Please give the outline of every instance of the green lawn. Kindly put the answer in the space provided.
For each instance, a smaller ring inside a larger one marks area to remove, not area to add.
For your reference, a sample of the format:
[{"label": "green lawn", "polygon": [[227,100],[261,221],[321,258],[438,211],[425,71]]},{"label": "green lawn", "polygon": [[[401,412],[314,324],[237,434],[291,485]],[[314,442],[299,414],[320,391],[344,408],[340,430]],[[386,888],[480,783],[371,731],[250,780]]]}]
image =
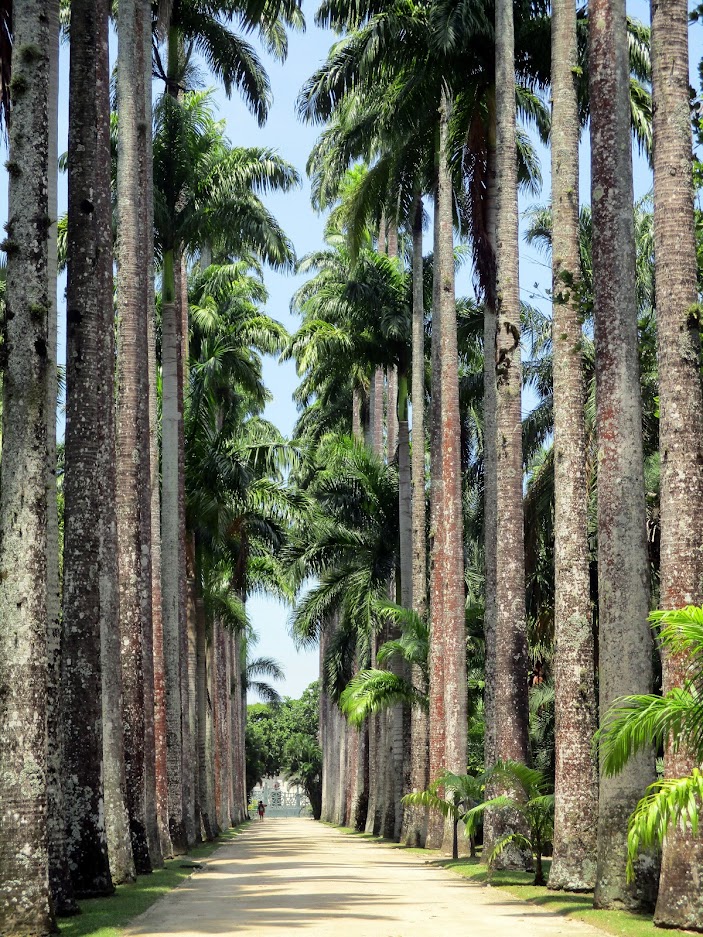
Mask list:
[{"label": "green lawn", "polygon": [[[552,912],[583,921],[617,937],[662,937],[663,931],[654,926],[651,915],[617,911],[595,910],[592,906],[592,894],[573,894],[550,891],[546,888],[532,885],[533,874],[524,872],[495,872],[489,878],[485,866],[477,859],[464,858],[457,860],[442,858],[438,851],[404,847],[383,838],[358,833],[348,827],[338,827],[342,832],[426,857],[427,861],[447,869],[471,881],[499,888],[526,902],[546,909]],[[548,875],[551,863],[550,859],[544,859],[544,875]]]},{"label": "green lawn", "polygon": [[119,937],[121,929],[142,913],[151,905],[193,873],[192,863],[211,855],[219,846],[232,841],[243,827],[237,827],[224,833],[214,842],[202,844],[196,847],[186,856],[167,861],[164,867],[144,876],[139,876],[136,883],[118,886],[115,895],[107,898],[88,899],[79,902],[80,915],[58,920],[60,937]]}]

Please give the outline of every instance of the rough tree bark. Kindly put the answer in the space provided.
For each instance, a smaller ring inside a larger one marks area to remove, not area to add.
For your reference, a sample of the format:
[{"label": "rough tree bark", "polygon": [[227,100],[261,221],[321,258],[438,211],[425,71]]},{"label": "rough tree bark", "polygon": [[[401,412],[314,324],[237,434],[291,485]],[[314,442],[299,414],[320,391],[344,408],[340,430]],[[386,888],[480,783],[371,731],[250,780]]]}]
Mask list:
[{"label": "rough tree bark", "polygon": [[0,747],[0,814],[3,833],[0,839],[0,931],[20,935],[48,935],[54,928],[48,881],[46,772],[46,643],[47,621],[46,570],[46,435],[48,379],[47,335],[49,302],[47,272],[48,203],[47,196],[48,148],[49,27],[57,0],[29,0],[15,7],[12,64],[12,124],[10,131],[7,263],[5,354],[3,385],[3,445],[0,492],[0,723],[3,727],[3,743]]},{"label": "rough tree bark", "polygon": [[[452,182],[448,163],[449,149],[449,123],[452,105],[449,91],[444,88],[440,104],[438,179],[437,192],[439,231],[437,252],[440,329],[440,456],[442,464],[442,495],[441,524],[434,533],[439,562],[439,587],[442,591],[440,627],[442,634],[445,731],[444,768],[457,774],[465,774],[467,762],[467,717],[466,646],[461,469],[461,424],[459,404],[457,331],[455,295],[453,239]],[[451,851],[454,833],[453,822],[448,819],[444,826],[443,851]]]},{"label": "rough tree bark", "polygon": [[64,753],[64,789],[67,824],[67,852],[75,893],[85,897],[111,894],[114,889],[109,868],[103,794],[103,757],[101,662],[102,615],[107,615],[104,628],[118,628],[117,609],[114,599],[116,564],[103,550],[103,536],[114,520],[115,501],[105,505],[102,473],[115,458],[114,435],[105,432],[106,425],[111,426],[114,405],[113,362],[104,359],[103,331],[112,320],[112,295],[106,293],[101,278],[112,264],[109,176],[101,164],[109,155],[101,122],[110,119],[100,100],[103,76],[100,59],[106,48],[101,40],[108,27],[108,3],[80,0],[74,5],[69,78],[67,343],[66,358],[65,508],[62,685]]},{"label": "rough tree bark", "polygon": [[[441,324],[439,263],[435,260],[433,271],[432,324],[431,341],[430,466],[429,583],[429,609],[430,621],[429,658],[428,662],[429,680],[428,744],[429,758],[429,781],[434,780],[443,771],[445,762],[444,657],[442,622],[442,607],[443,591],[441,587],[441,540],[438,535],[443,523],[443,487],[440,422],[441,402]],[[426,848],[441,848],[444,831],[444,823],[438,814],[432,811],[427,818]],[[434,209],[434,259],[439,257],[439,234],[440,230],[438,184],[435,180]]]},{"label": "rough tree bark", "polygon": [[179,508],[181,477],[179,469],[179,441],[182,436],[183,415],[179,379],[182,337],[182,323],[176,289],[173,250],[167,250],[163,261],[162,355],[162,493],[161,516],[163,643],[167,752],[169,830],[173,852],[176,856],[187,851],[183,791],[183,768],[181,674],[181,625],[180,574],[184,567]]},{"label": "rough tree bark", "polygon": [[[411,560],[411,592],[412,608],[419,617],[424,618],[427,613],[427,581],[424,412],[425,402],[424,302],[422,226],[422,198],[417,197],[412,223],[413,251],[412,275],[413,293],[412,322],[412,389],[411,514],[412,555]],[[414,792],[426,789],[429,779],[428,721],[425,711],[414,706],[411,716],[410,768],[409,789]],[[428,813],[424,808],[405,807],[400,840],[408,846],[424,846]],[[427,693],[422,669],[414,665],[411,676],[414,687],[420,692]]]},{"label": "rough tree bark", "polygon": [[554,654],[556,750],[554,845],[549,888],[584,892],[594,887],[597,839],[598,779],[592,741],[597,725],[593,634],[591,616],[587,512],[586,446],[582,344],[582,317],[580,300],[579,209],[579,120],[577,94],[577,45],[575,0],[555,0],[552,11],[552,244],[555,543],[555,648]]},{"label": "rough tree bark", "polygon": [[[496,413],[496,490],[498,495],[496,554],[495,681],[495,757],[499,760],[511,759],[525,763],[529,760],[527,716],[527,642],[526,637],[521,400],[522,380],[520,334],[518,215],[513,6],[511,0],[498,0],[496,7],[496,173],[497,187],[496,218],[496,328],[495,351]],[[501,866],[522,866],[531,860],[520,850],[505,850],[499,861]],[[503,815],[494,819],[499,836],[514,826],[516,817]]]},{"label": "rough tree bark", "polygon": [[77,913],[78,907],[73,892],[66,851],[65,811],[62,784],[63,762],[63,745],[60,684],[61,674],[61,593],[59,577],[59,527],[56,476],[57,465],[56,434],[58,385],[57,376],[57,286],[58,264],[57,249],[58,185],[59,16],[58,4],[51,4],[48,9],[50,70],[48,110],[49,130],[48,155],[48,213],[51,223],[48,238],[48,263],[47,274],[49,305],[47,339],[48,358],[47,397],[47,445],[48,463],[46,496],[47,502],[47,745],[48,764],[47,785],[48,807],[47,834],[50,888],[54,910],[58,917]]},{"label": "rough tree bark", "polygon": [[118,381],[117,386],[117,500],[123,702],[127,802],[135,867],[139,874],[151,871],[146,812],[145,709],[152,701],[145,696],[145,663],[149,663],[150,648],[145,648],[144,634],[151,631],[151,570],[148,534],[150,526],[149,497],[150,472],[148,394],[147,265],[143,210],[143,199],[145,115],[144,98],[146,92],[143,62],[142,21],[146,11],[142,0],[126,0],[120,4],[118,18],[119,64],[117,85],[119,117],[117,180],[118,241],[117,246]]},{"label": "rough tree bark", "polygon": [[[689,111],[688,42],[688,6],[680,0],[660,0],[652,3],[652,78],[653,98],[654,232],[659,371],[661,482],[660,604],[665,610],[703,603],[703,406],[700,377],[700,329],[698,313],[697,270],[691,157],[692,147]],[[667,834],[663,849],[661,874],[654,920],[660,926],[703,930],[703,840],[678,830]],[[688,775],[697,764],[688,751],[665,752],[665,771],[668,778]],[[664,692],[686,681],[686,661],[668,655],[663,658]]]},{"label": "rough tree bark", "polygon": [[[635,249],[630,121],[628,48],[625,0],[593,0],[589,14],[590,54],[591,150],[597,413],[599,650],[599,704],[602,717],[616,696],[649,692],[652,686],[651,636],[647,621],[649,601],[649,575],[646,539],[635,279]],[[616,778],[600,778],[595,906],[602,908],[638,908],[650,905],[656,886],[655,867],[648,856],[639,861],[636,881],[630,886],[625,879],[627,820],[654,773],[654,755],[646,754],[632,760]]]}]

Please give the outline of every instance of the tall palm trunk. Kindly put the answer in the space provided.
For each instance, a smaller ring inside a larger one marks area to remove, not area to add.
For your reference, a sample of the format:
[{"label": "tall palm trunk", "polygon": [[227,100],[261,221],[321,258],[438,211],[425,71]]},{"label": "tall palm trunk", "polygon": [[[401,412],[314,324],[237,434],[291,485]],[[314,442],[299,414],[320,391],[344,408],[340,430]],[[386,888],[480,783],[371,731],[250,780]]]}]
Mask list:
[{"label": "tall palm trunk", "polygon": [[236,696],[237,716],[238,729],[234,754],[235,762],[233,770],[235,778],[239,816],[239,822],[244,821],[248,816],[248,808],[246,784],[246,762],[245,739],[247,713],[246,690],[245,682],[241,677],[243,669],[242,632],[236,631],[233,636],[233,659],[235,671],[239,678],[239,690]]},{"label": "tall palm trunk", "polygon": [[[0,747],[0,798],[3,833],[0,839],[0,932],[22,935],[47,935],[54,930],[48,880],[46,762],[46,644],[47,622],[46,568],[46,503],[48,360],[47,216],[49,53],[51,42],[46,0],[28,1],[14,8],[12,123],[10,133],[8,218],[5,355],[3,382],[3,448],[0,472],[0,697],[0,723],[3,727],[3,743]],[[50,8],[55,18],[57,0],[52,0]]]},{"label": "tall palm trunk", "polygon": [[[444,653],[442,622],[442,563],[440,530],[442,526],[444,506],[440,420],[441,406],[441,339],[439,237],[440,233],[438,183],[436,178],[434,200],[432,326],[431,339],[431,388],[430,451],[429,599],[430,633],[428,669],[429,677],[428,749],[429,753],[429,780],[433,780],[441,774],[445,766]],[[441,848],[444,833],[443,819],[434,811],[427,817],[426,848]]]},{"label": "tall palm trunk", "polygon": [[198,743],[198,784],[197,797],[200,808],[200,815],[203,830],[206,840],[212,840],[215,835],[215,828],[212,821],[212,799],[208,763],[210,752],[208,742],[208,721],[207,717],[208,699],[207,651],[206,628],[206,617],[203,598],[199,595],[196,601],[196,619],[197,631],[196,635],[197,673]]},{"label": "tall palm trunk", "polygon": [[[465,774],[467,759],[467,717],[465,601],[461,472],[461,426],[459,406],[457,332],[454,279],[452,185],[448,162],[449,149],[448,138],[451,103],[448,91],[444,88],[440,105],[437,210],[439,226],[437,263],[439,279],[440,357],[440,422],[442,489],[441,524],[435,532],[435,545],[438,551],[442,617],[438,624],[442,634],[445,737],[444,768],[458,774]],[[455,826],[450,820],[445,823],[443,850],[451,850]]]},{"label": "tall palm trunk", "polygon": [[[399,413],[397,408],[398,386],[398,369],[394,366],[387,371],[387,432],[388,442],[387,449],[389,462],[395,458],[398,443],[399,423]],[[388,257],[398,259],[398,231],[396,223],[392,222],[388,225],[387,240],[387,251]]]},{"label": "tall palm trunk", "polygon": [[[385,749],[384,738],[385,714],[370,716],[368,720],[368,739],[369,781],[366,823],[365,829],[367,833],[379,834],[382,828],[384,809],[384,773],[386,766],[384,755]],[[372,377],[370,400],[371,447],[373,452],[380,460],[384,457],[384,373],[382,368],[375,368]],[[385,219],[383,216],[379,224],[377,250],[381,255],[386,253],[387,232]],[[379,641],[375,633],[371,638],[371,668],[376,667],[376,653]],[[330,718],[333,718],[333,707],[330,703]],[[333,727],[329,726],[331,734]]]},{"label": "tall palm trunk", "polygon": [[[617,696],[650,692],[651,686],[651,638],[647,620],[649,601],[649,575],[646,539],[635,278],[635,250],[629,92],[629,63],[624,0],[594,0],[589,18],[590,46],[591,154],[595,312],[598,474],[599,701],[602,716]],[[625,876],[628,818],[647,785],[654,779],[653,755],[645,754],[631,761],[616,778],[600,778],[598,834],[598,862],[595,895],[596,907],[640,907],[651,901],[654,869],[647,857],[640,861],[636,883],[628,886]]]},{"label": "tall palm trunk", "polygon": [[[654,230],[659,368],[661,480],[661,608],[674,609],[703,602],[703,404],[700,379],[700,325],[693,313],[698,299],[689,112],[688,45],[688,7],[679,0],[652,3],[652,71],[654,151]],[[703,926],[703,898],[700,875],[703,864],[703,841],[677,829],[666,835],[654,922],[661,926],[701,930]],[[663,659],[664,691],[683,685],[687,675],[687,661],[668,655]],[[687,776],[696,765],[689,752],[668,750],[665,755],[665,770],[667,777]]]},{"label": "tall palm trunk", "polygon": [[193,534],[188,531],[186,543],[186,577],[187,593],[186,610],[187,632],[187,661],[189,742],[188,771],[191,788],[193,835],[198,842],[201,837],[200,805],[197,798],[199,773],[198,763],[197,688],[197,601],[195,543]]},{"label": "tall palm trunk", "polygon": [[[412,609],[423,619],[427,613],[427,585],[424,410],[425,402],[424,307],[423,251],[422,236],[422,198],[417,197],[412,225],[413,247],[412,275],[413,291],[412,324],[412,433],[411,472],[411,577],[411,591]],[[428,719],[424,711],[414,706],[411,715],[410,775],[409,787],[412,792],[425,790],[429,782]],[[407,845],[423,847],[426,834],[427,812],[421,808],[411,807],[404,810],[401,841]],[[414,666],[411,674],[414,687],[424,693],[428,690],[420,667]]]},{"label": "tall palm trunk", "polygon": [[[195,722],[195,625],[189,568],[189,555],[190,547],[186,523],[185,454],[184,420],[179,429],[178,465],[179,469],[179,535],[181,539],[181,555],[185,558],[180,582],[181,675],[182,737],[184,767],[183,772],[183,792],[187,841],[189,846],[200,840],[200,833],[195,796],[197,784],[197,732]],[[189,320],[186,259],[181,245],[177,255],[176,288],[179,294],[179,307],[181,318],[181,355],[178,374],[182,409],[185,414],[185,401],[188,384],[188,342]]]},{"label": "tall palm trunk", "polygon": [[[527,659],[522,471],[520,317],[518,259],[517,155],[515,141],[515,81],[513,8],[510,0],[499,0],[496,6],[496,166],[497,190],[496,219],[496,301],[495,377],[496,385],[496,490],[498,494],[496,557],[495,678],[495,755],[497,759],[527,762],[529,758],[527,726]],[[530,859],[518,850],[506,850],[501,857],[503,866],[521,865]],[[499,835],[513,827],[515,816],[495,819]]]},{"label": "tall palm trunk", "polygon": [[576,82],[577,64],[576,7],[574,0],[555,0],[552,12],[552,241],[553,353],[555,533],[555,677],[556,757],[554,848],[549,887],[583,892],[592,888],[595,881],[598,781],[592,741],[597,725],[595,702],[594,643],[591,620],[587,512],[586,450],[581,315],[579,293],[580,280],[578,178],[579,119]]},{"label": "tall palm trunk", "polygon": [[[169,829],[167,747],[162,598],[161,533],[161,509],[157,372],[154,288],[154,259],[153,240],[154,218],[152,110],[151,92],[144,95],[144,120],[147,131],[145,135],[145,167],[143,196],[145,200],[145,230],[150,242],[145,250],[149,264],[147,278],[147,331],[149,418],[150,513],[151,525],[152,624],[154,704],[154,786],[157,829],[162,857],[170,857],[173,853]],[[144,64],[150,79],[151,73],[151,52],[153,35],[150,21],[145,23],[143,38],[145,47]],[[151,87],[149,79],[147,89]]]},{"label": "tall palm trunk", "polygon": [[[160,821],[157,792],[156,733],[154,630],[156,615],[161,616],[160,581],[160,544],[158,502],[154,503],[153,485],[156,485],[158,498],[159,475],[152,472],[152,394],[156,373],[151,368],[151,334],[153,330],[154,302],[154,211],[152,113],[152,53],[153,31],[151,8],[147,0],[141,4],[139,22],[141,29],[142,46],[139,62],[143,79],[140,83],[144,90],[140,97],[142,116],[139,136],[140,172],[140,204],[142,251],[145,261],[144,305],[145,341],[144,412],[142,473],[144,481],[141,491],[140,506],[143,553],[142,576],[143,581],[142,598],[144,602],[142,636],[145,703],[144,718],[145,740],[144,748],[145,766],[145,816],[150,860],[153,868],[163,866],[163,833],[167,826],[167,820]],[[155,555],[159,565],[154,569]]]},{"label": "tall palm trunk", "polygon": [[67,851],[75,892],[83,897],[112,894],[104,814],[102,758],[103,754],[101,691],[101,615],[115,616],[105,622],[105,628],[118,628],[115,588],[116,564],[104,551],[103,537],[114,523],[114,500],[106,505],[101,474],[115,458],[114,435],[105,433],[106,424],[111,426],[114,403],[113,363],[105,358],[104,330],[112,326],[112,299],[100,279],[112,265],[109,176],[101,162],[110,156],[99,123],[110,119],[100,99],[103,78],[99,62],[103,49],[102,35],[108,28],[108,3],[79,0],[74,6],[69,83],[67,349],[64,581],[62,653],[62,681],[64,752],[64,789],[67,820]]},{"label": "tall palm trunk", "polygon": [[[496,325],[496,291],[495,268],[497,183],[496,176],[496,114],[495,87],[488,97],[488,113],[486,141],[486,183],[484,212],[486,235],[485,279],[482,285],[484,314],[483,423],[484,523],[484,616],[485,668],[484,707],[485,718],[484,741],[484,762],[487,767],[496,763],[496,556],[498,513],[498,495],[496,469],[497,452],[496,445],[496,386],[495,363]],[[486,862],[495,843],[497,831],[494,827],[498,812],[487,810],[484,817],[483,829],[484,847],[481,858]]]},{"label": "tall palm trunk", "polygon": [[161,516],[163,640],[167,751],[169,831],[174,855],[182,854],[187,851],[183,791],[183,753],[181,723],[181,625],[180,574],[184,567],[179,521],[180,517],[179,503],[182,480],[179,469],[179,449],[183,418],[179,379],[182,338],[182,322],[177,300],[173,249],[164,252],[162,282],[162,493]]},{"label": "tall palm trunk", "polygon": [[218,754],[215,736],[216,695],[217,691],[214,663],[214,622],[205,620],[206,638],[206,693],[207,697],[206,708],[206,748],[205,769],[207,773],[208,805],[208,811],[210,827],[214,836],[218,835],[220,831],[217,819],[217,809],[218,801],[216,791],[216,787],[219,782],[218,773]]},{"label": "tall palm trunk", "polygon": [[230,694],[228,683],[227,657],[226,650],[227,637],[224,627],[218,621],[216,645],[216,669],[218,685],[217,732],[217,742],[220,752],[220,801],[218,815],[218,823],[221,829],[226,830],[230,825],[230,740],[229,700]]},{"label": "tall palm trunk", "polygon": [[141,40],[142,22],[146,12],[142,0],[127,0],[119,5],[118,24],[119,55],[118,90],[119,124],[117,178],[118,239],[117,245],[118,379],[117,440],[118,543],[120,580],[120,626],[122,655],[127,797],[134,860],[138,874],[151,871],[146,811],[145,709],[153,703],[145,694],[145,663],[151,663],[143,637],[151,630],[151,584],[149,495],[150,471],[148,393],[147,264],[143,211],[145,108],[145,75],[141,57],[145,48]]},{"label": "tall palm trunk", "polygon": [[48,236],[47,275],[49,304],[47,338],[48,372],[47,383],[47,444],[48,464],[46,494],[47,504],[47,684],[47,789],[48,805],[47,838],[49,857],[49,878],[54,911],[59,917],[77,913],[78,907],[74,897],[66,851],[65,813],[62,782],[63,766],[63,744],[60,683],[61,677],[61,592],[59,578],[59,532],[56,477],[57,459],[56,447],[57,373],[57,304],[58,130],[59,70],[59,6],[52,3],[46,14],[51,17],[49,24],[49,90],[48,109],[49,129],[48,152],[48,213],[51,223]]}]

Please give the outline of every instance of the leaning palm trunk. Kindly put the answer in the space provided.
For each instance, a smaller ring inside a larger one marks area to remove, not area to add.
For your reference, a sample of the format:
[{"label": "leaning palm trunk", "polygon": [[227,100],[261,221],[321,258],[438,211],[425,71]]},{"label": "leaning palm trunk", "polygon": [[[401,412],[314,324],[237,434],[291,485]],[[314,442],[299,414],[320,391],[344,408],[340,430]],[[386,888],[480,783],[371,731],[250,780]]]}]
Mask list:
[{"label": "leaning palm trunk", "polygon": [[184,809],[183,782],[183,766],[181,670],[181,626],[180,573],[184,567],[179,522],[180,487],[182,480],[179,469],[179,448],[183,416],[179,379],[182,336],[181,318],[175,290],[174,250],[166,250],[163,257],[162,360],[162,493],[161,516],[163,641],[167,752],[169,831],[174,855],[183,854],[187,849]]},{"label": "leaning palm trunk", "polygon": [[47,789],[48,805],[47,840],[49,855],[49,880],[54,911],[59,917],[77,913],[78,907],[74,897],[66,851],[65,812],[62,783],[63,761],[63,744],[60,683],[61,675],[61,595],[59,577],[59,531],[56,476],[57,346],[57,217],[59,54],[59,12],[57,4],[52,4],[47,12],[51,18],[49,29],[50,76],[49,80],[48,213],[51,223],[48,236],[48,262],[47,273],[49,305],[47,339],[48,374],[47,379],[47,445],[48,465],[46,490],[47,510],[47,678]]},{"label": "leaning palm trunk", "polygon": [[143,242],[142,191],[144,138],[144,96],[146,92],[142,63],[141,22],[145,12],[142,0],[127,0],[119,6],[118,33],[119,42],[118,95],[119,119],[117,183],[118,240],[117,245],[118,378],[117,433],[117,499],[120,596],[120,623],[123,681],[123,711],[128,807],[134,859],[138,874],[151,870],[146,812],[145,711],[153,702],[145,694],[145,663],[152,663],[144,646],[145,631],[151,632],[151,571],[149,538],[145,537],[151,518],[143,511],[147,504],[150,479],[148,409],[147,259]]},{"label": "leaning palm trunk", "polygon": [[0,710],[4,740],[0,750],[0,799],[3,831],[0,840],[0,932],[24,935],[47,935],[54,930],[48,883],[46,761],[46,643],[47,621],[46,570],[46,431],[48,386],[47,327],[49,303],[47,272],[47,237],[48,109],[50,22],[55,21],[57,0],[52,0],[48,17],[46,0],[28,1],[14,8],[13,82],[22,82],[23,92],[14,95],[10,141],[6,308],[6,361],[3,378],[3,444],[0,495],[0,686],[12,688],[12,693],[3,692]]},{"label": "leaning palm trunk", "polygon": [[555,553],[555,655],[554,659],[556,738],[554,846],[549,888],[583,891],[593,888],[595,877],[598,781],[592,741],[597,726],[594,671],[594,645],[591,619],[587,511],[586,451],[581,316],[579,296],[580,267],[579,244],[578,165],[579,123],[576,81],[577,63],[576,12],[574,0],[554,0],[552,23],[552,252],[554,425]]},{"label": "leaning palm trunk", "polygon": [[[688,7],[678,0],[652,4],[652,72],[654,151],[654,234],[659,366],[661,481],[661,608],[676,609],[703,602],[703,473],[703,404],[700,379],[700,323],[693,314],[698,300],[689,111],[688,62]],[[703,926],[703,894],[699,875],[703,865],[703,841],[677,828],[667,834],[663,848],[661,875],[654,921],[661,926],[701,930]],[[687,661],[666,653],[663,660],[664,692],[682,685],[687,677]],[[665,772],[668,777],[688,776],[697,764],[687,750],[669,751],[665,752]]]},{"label": "leaning palm trunk", "polygon": [[[422,199],[417,197],[413,219],[413,249],[412,368],[412,432],[413,444],[411,456],[411,559],[410,564],[412,609],[423,619],[427,612],[425,465],[424,410],[425,401],[424,359],[424,316],[422,230]],[[410,769],[408,789],[413,792],[425,791],[429,782],[429,763],[427,714],[417,706],[411,713]],[[409,806],[404,809],[401,840],[405,845],[424,846],[428,812],[423,808]],[[422,693],[428,692],[420,667],[414,666],[412,672],[413,686]],[[401,573],[401,583],[405,582],[406,573]]]},{"label": "leaning palm trunk", "polygon": [[[594,0],[589,18],[590,51],[591,146],[597,414],[598,476],[599,703],[602,717],[616,697],[651,691],[651,639],[647,619],[649,596],[638,357],[632,167],[630,132],[628,47],[624,0]],[[656,881],[650,858],[641,859],[635,883],[626,884],[627,820],[654,773],[654,755],[644,754],[632,760],[617,778],[601,777],[599,797],[598,860],[595,896],[596,907],[643,907],[651,902]]]},{"label": "leaning palm trunk", "polygon": [[[440,422],[442,490],[441,523],[435,531],[435,543],[438,547],[439,585],[442,591],[440,620],[437,624],[442,633],[445,736],[444,769],[457,774],[465,774],[467,759],[467,694],[466,671],[465,594],[463,559],[463,534],[460,443],[461,427],[459,407],[457,331],[454,282],[452,187],[448,161],[448,137],[451,103],[449,92],[445,87],[440,104],[440,126],[437,197],[439,229],[437,258],[439,282],[438,306],[440,322]],[[442,850],[453,850],[454,824],[449,819],[445,824]]]},{"label": "leaning palm trunk", "polygon": [[104,538],[114,525],[115,500],[105,503],[102,475],[115,457],[112,415],[114,404],[113,360],[105,358],[104,330],[112,328],[112,296],[101,280],[112,267],[112,239],[110,215],[109,149],[105,147],[109,111],[104,108],[101,93],[107,93],[100,61],[104,48],[102,38],[108,27],[108,3],[80,0],[74,6],[69,84],[67,345],[66,360],[66,433],[64,576],[62,655],[62,688],[64,751],[64,789],[67,824],[67,853],[76,895],[83,896],[112,894],[104,814],[102,756],[101,633],[105,614],[104,627],[118,629],[115,560],[104,551]]}]

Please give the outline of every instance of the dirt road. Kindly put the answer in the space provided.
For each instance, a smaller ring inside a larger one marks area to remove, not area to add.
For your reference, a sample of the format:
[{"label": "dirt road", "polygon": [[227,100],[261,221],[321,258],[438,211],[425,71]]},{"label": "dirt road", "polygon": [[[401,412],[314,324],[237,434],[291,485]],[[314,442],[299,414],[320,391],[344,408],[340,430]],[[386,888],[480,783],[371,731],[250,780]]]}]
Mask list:
[{"label": "dirt road", "polygon": [[299,934],[303,937],[473,937],[604,937],[601,931],[530,906],[499,890],[465,882],[448,871],[428,865],[422,856],[378,845],[342,833],[307,819],[254,821],[234,842],[217,850],[198,873],[153,906],[127,930],[130,937],[226,935],[256,935],[274,937]]}]

